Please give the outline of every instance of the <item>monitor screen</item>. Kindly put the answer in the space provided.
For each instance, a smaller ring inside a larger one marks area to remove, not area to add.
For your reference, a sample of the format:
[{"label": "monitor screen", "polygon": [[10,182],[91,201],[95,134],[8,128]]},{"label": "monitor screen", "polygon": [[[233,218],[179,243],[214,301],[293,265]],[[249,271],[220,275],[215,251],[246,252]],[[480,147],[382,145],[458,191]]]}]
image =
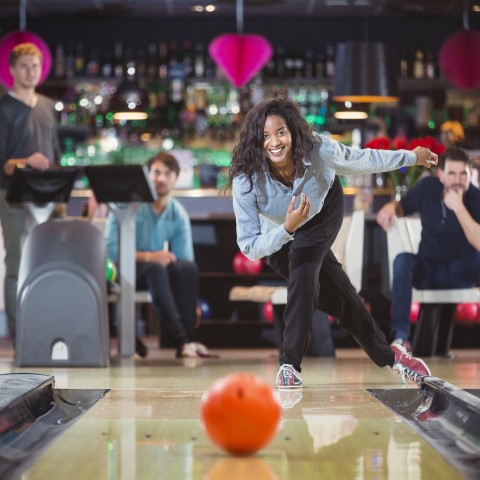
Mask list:
[{"label": "monitor screen", "polygon": [[9,203],[20,203],[31,202],[37,204],[44,204],[52,202],[64,203],[68,202],[78,171],[77,167],[56,167],[50,168],[44,171],[35,170],[28,167],[16,167],[8,189],[6,198]]},{"label": "monitor screen", "polygon": [[101,203],[148,202],[152,202],[157,199],[156,191],[149,177],[146,165],[134,164],[136,165],[108,165],[88,166],[84,168],[90,183],[90,186],[98,202]]}]

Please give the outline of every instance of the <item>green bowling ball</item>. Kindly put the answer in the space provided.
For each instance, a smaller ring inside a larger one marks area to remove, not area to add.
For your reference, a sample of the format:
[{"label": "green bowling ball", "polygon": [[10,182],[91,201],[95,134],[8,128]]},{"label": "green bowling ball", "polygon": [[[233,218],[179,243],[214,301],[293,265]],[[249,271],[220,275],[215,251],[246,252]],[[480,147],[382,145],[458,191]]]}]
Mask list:
[{"label": "green bowling ball", "polygon": [[117,268],[115,264],[111,259],[107,258],[106,261],[106,280],[109,282],[114,282],[116,278],[117,274]]}]

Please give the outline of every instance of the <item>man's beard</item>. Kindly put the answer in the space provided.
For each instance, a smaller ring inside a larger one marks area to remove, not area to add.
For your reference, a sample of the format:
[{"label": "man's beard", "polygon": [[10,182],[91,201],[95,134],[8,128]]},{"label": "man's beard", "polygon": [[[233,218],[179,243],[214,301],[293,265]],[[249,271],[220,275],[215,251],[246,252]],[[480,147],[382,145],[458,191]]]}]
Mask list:
[{"label": "man's beard", "polygon": [[464,196],[467,190],[465,186],[456,184],[454,185],[452,185],[445,188],[445,193],[449,191],[450,190],[458,191],[462,192],[462,193]]}]

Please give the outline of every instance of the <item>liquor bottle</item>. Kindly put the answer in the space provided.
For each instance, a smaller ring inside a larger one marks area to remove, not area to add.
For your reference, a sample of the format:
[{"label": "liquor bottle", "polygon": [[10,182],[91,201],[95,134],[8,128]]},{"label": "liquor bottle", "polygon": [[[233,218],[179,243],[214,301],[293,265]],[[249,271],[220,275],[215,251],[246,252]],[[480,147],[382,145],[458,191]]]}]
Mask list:
[{"label": "liquor bottle", "polygon": [[187,78],[191,78],[193,74],[193,66],[192,49],[192,45],[190,39],[184,39],[183,44],[183,48],[181,60],[184,66],[185,76]]},{"label": "liquor bottle", "polygon": [[147,58],[146,75],[149,79],[156,79],[158,67],[157,62],[157,50],[155,42],[150,42],[148,46]]},{"label": "liquor bottle", "polygon": [[293,58],[293,74],[294,78],[303,78],[304,74],[304,66],[305,62],[303,56],[299,53],[297,53]]},{"label": "liquor bottle", "polygon": [[284,60],[284,73],[286,78],[293,78],[294,76],[294,61],[293,56],[291,52],[287,52],[285,55]]},{"label": "liquor bottle", "polygon": [[100,63],[97,51],[95,48],[90,50],[90,52],[88,60],[86,66],[86,74],[89,76],[98,76],[100,73]]},{"label": "liquor bottle", "polygon": [[285,52],[283,47],[279,46],[276,50],[276,77],[281,79],[286,77],[285,64]]},{"label": "liquor bottle", "polygon": [[59,42],[56,46],[55,50],[54,63],[54,77],[60,79],[65,78],[66,74],[66,58],[63,43]]},{"label": "liquor bottle", "polygon": [[216,78],[216,66],[212,59],[208,53],[206,53],[205,58],[205,77],[211,79]]},{"label": "liquor bottle", "polygon": [[407,52],[408,51],[404,50],[403,49],[400,61],[400,77],[403,78],[408,78],[409,76],[409,62]]},{"label": "liquor bottle", "polygon": [[427,52],[426,56],[425,71],[425,77],[428,79],[433,79],[436,77],[435,70],[435,64],[431,52]]},{"label": "liquor bottle", "polygon": [[198,42],[195,46],[194,74],[195,78],[203,78],[205,75],[205,65],[204,52],[204,48],[203,44],[199,43]]},{"label": "liquor bottle", "polygon": [[136,73],[137,77],[142,78],[142,79],[145,77],[146,73],[146,62],[145,49],[141,46],[137,51],[137,58]]},{"label": "liquor bottle", "polygon": [[414,78],[418,79],[422,79],[425,78],[425,71],[424,54],[421,50],[417,50],[415,53],[415,57],[413,69],[413,74]]},{"label": "liquor bottle", "polygon": [[163,80],[167,78],[168,74],[168,47],[167,42],[163,41],[159,42],[158,51],[159,56],[158,71],[158,78]]},{"label": "liquor bottle", "polygon": [[123,51],[123,45],[121,41],[116,41],[114,48],[114,62],[113,73],[114,77],[118,79],[123,78],[124,74]]},{"label": "liquor bottle", "polygon": [[311,49],[307,49],[305,52],[304,68],[303,77],[307,79],[312,79],[314,76],[314,63],[313,52]]},{"label": "liquor bottle", "polygon": [[325,69],[326,77],[332,79],[335,75],[335,48],[333,44],[331,43],[327,43],[326,50],[326,58]]},{"label": "liquor bottle", "polygon": [[101,63],[101,75],[106,78],[108,78],[112,77],[113,71],[113,58],[111,50],[108,48],[106,48],[103,53],[103,55]]},{"label": "liquor bottle", "polygon": [[266,77],[269,78],[273,78],[276,76],[275,67],[275,56],[273,53],[270,59],[264,68],[264,72]]},{"label": "liquor bottle", "polygon": [[197,78],[203,78],[205,75],[205,66],[204,47],[202,43],[197,43],[195,46],[194,69],[194,76]]},{"label": "liquor bottle", "polygon": [[75,74],[75,60],[74,47],[71,43],[68,47],[67,51],[66,60],[66,79],[70,79],[74,78]]},{"label": "liquor bottle", "polygon": [[75,75],[76,77],[80,77],[84,75],[85,71],[85,61],[84,48],[83,43],[79,42],[76,46],[74,65],[74,69]]},{"label": "liquor bottle", "polygon": [[323,52],[319,51],[316,52],[315,61],[315,78],[320,79],[326,78],[325,77],[325,64]]}]

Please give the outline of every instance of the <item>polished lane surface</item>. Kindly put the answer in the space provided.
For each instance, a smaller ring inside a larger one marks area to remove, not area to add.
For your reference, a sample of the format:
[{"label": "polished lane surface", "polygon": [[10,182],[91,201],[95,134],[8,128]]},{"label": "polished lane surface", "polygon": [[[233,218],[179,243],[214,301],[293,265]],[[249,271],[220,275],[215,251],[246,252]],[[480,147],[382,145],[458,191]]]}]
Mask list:
[{"label": "polished lane surface", "polygon": [[[199,421],[199,408],[201,395],[215,379],[235,371],[252,372],[273,383],[277,368],[276,352],[272,350],[221,350],[219,359],[175,360],[171,350],[157,350],[152,339],[151,356],[145,360],[113,358],[110,368],[55,368],[35,369],[36,373],[54,375],[56,389],[112,389],[108,394],[88,411],[70,428],[48,445],[19,478],[23,480],[90,479],[169,479],[176,480],[297,479],[304,480],[324,478],[345,479],[450,479],[465,478],[421,436],[406,424],[390,409],[369,393],[367,389],[400,388],[416,389],[415,385],[403,385],[398,377],[387,368],[381,369],[373,365],[360,350],[337,350],[337,358],[309,358],[305,360],[302,374],[305,386],[302,399],[290,391],[283,400],[292,407],[285,409],[281,429],[273,441],[263,450],[251,457],[232,457],[213,446],[205,435]],[[460,351],[454,359],[428,359],[434,375],[463,388],[478,388],[480,375],[480,351]],[[6,349],[0,351],[0,373],[19,372],[30,370],[15,368]]]}]

